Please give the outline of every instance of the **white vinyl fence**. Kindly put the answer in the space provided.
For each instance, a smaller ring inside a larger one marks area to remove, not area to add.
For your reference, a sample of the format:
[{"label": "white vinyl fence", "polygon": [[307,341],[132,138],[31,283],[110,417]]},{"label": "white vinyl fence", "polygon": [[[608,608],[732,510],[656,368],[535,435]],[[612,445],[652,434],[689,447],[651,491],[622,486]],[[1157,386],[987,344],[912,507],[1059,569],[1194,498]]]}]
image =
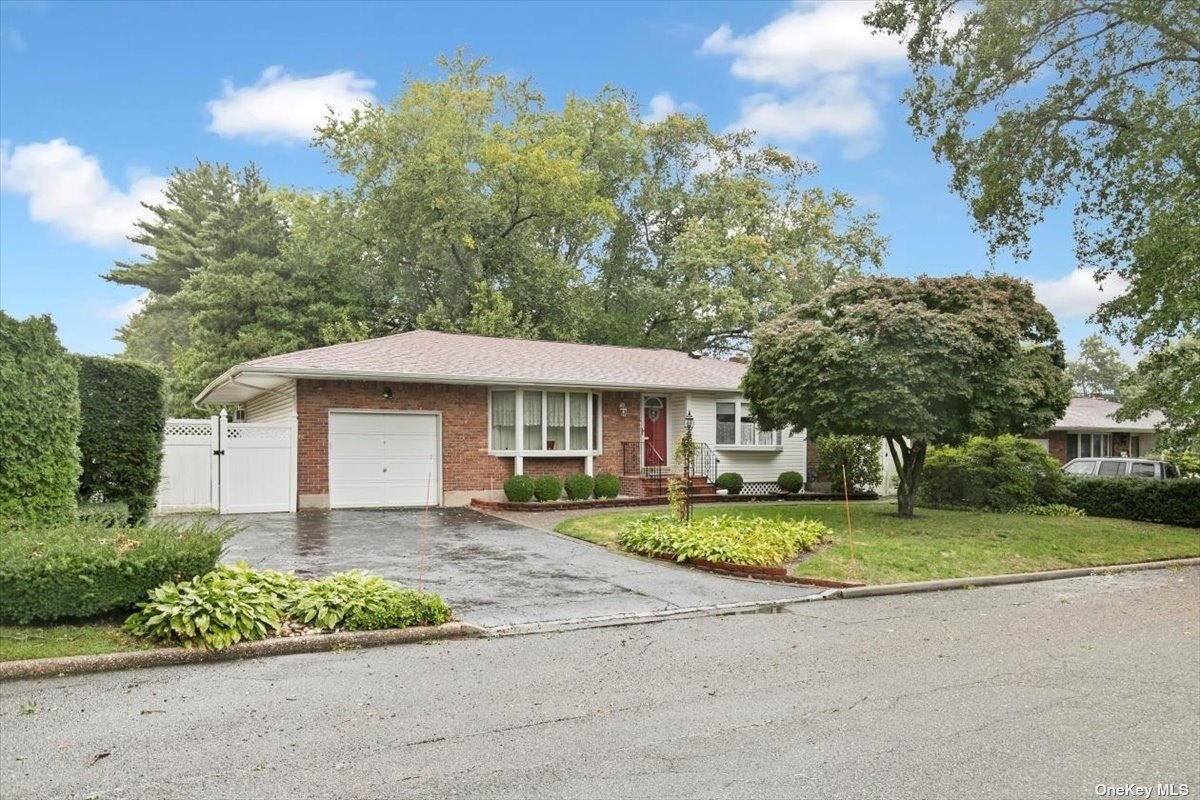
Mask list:
[{"label": "white vinyl fence", "polygon": [[207,419],[169,419],[166,423],[162,469],[156,508],[161,513],[216,511],[224,514],[296,511],[296,421],[264,423],[229,422],[224,413]]}]

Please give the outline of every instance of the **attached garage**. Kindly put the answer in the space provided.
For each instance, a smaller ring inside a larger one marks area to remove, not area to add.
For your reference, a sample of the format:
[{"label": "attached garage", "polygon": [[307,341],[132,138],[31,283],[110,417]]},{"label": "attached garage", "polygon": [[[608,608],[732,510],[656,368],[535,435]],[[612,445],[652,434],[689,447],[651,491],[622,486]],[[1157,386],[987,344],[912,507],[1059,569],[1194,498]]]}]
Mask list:
[{"label": "attached garage", "polygon": [[329,502],[331,508],[370,508],[441,505],[440,414],[429,412],[394,412],[337,410],[329,412],[328,436]]}]

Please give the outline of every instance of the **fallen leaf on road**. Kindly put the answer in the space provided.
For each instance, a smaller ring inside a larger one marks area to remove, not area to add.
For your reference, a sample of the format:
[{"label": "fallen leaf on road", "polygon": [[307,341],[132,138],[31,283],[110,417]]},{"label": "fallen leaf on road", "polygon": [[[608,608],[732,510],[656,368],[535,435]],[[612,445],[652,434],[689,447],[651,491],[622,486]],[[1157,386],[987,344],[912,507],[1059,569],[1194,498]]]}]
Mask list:
[{"label": "fallen leaf on road", "polygon": [[95,765],[98,761],[111,755],[111,751],[106,750],[98,753],[94,755],[89,759],[88,766],[90,767]]}]

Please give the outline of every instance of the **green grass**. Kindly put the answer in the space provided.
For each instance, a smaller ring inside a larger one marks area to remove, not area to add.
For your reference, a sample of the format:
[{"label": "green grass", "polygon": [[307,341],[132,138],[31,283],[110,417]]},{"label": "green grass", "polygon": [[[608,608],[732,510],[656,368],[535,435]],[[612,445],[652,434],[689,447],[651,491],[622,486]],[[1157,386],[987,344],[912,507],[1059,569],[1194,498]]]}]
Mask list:
[{"label": "green grass", "polygon": [[109,653],[136,650],[151,649],[154,645],[128,635],[121,630],[120,621],[104,619],[67,624],[43,625],[0,625],[0,661]]},{"label": "green grass", "polygon": [[[694,508],[694,515],[726,514],[819,520],[834,530],[834,542],[827,548],[795,565],[795,575],[878,584],[1116,564],[1200,555],[1200,530],[1105,518],[1064,518],[963,511],[918,510],[915,519],[898,518],[894,503],[876,502],[851,504],[855,561],[852,565],[843,504],[805,502],[799,503],[716,504]],[[617,535],[622,523],[647,512],[619,512],[569,519],[557,525],[558,532],[615,549]]]}]

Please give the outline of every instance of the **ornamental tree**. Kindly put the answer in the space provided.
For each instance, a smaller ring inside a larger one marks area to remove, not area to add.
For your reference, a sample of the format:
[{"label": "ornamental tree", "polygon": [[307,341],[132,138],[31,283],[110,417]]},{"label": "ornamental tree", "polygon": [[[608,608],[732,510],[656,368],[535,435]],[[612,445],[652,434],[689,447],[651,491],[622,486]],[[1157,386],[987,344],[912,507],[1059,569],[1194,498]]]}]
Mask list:
[{"label": "ornamental tree", "polygon": [[885,438],[899,476],[898,507],[900,516],[913,517],[918,484],[929,445],[959,444],[972,435],[1035,434],[1045,430],[1064,413],[1070,396],[1070,382],[1064,372],[1064,350],[1053,315],[1035,299],[1030,283],[1006,276],[942,278],[860,278],[842,283],[760,327],[753,336],[751,360],[742,386],[760,426],[805,428],[810,436],[867,435]]}]

